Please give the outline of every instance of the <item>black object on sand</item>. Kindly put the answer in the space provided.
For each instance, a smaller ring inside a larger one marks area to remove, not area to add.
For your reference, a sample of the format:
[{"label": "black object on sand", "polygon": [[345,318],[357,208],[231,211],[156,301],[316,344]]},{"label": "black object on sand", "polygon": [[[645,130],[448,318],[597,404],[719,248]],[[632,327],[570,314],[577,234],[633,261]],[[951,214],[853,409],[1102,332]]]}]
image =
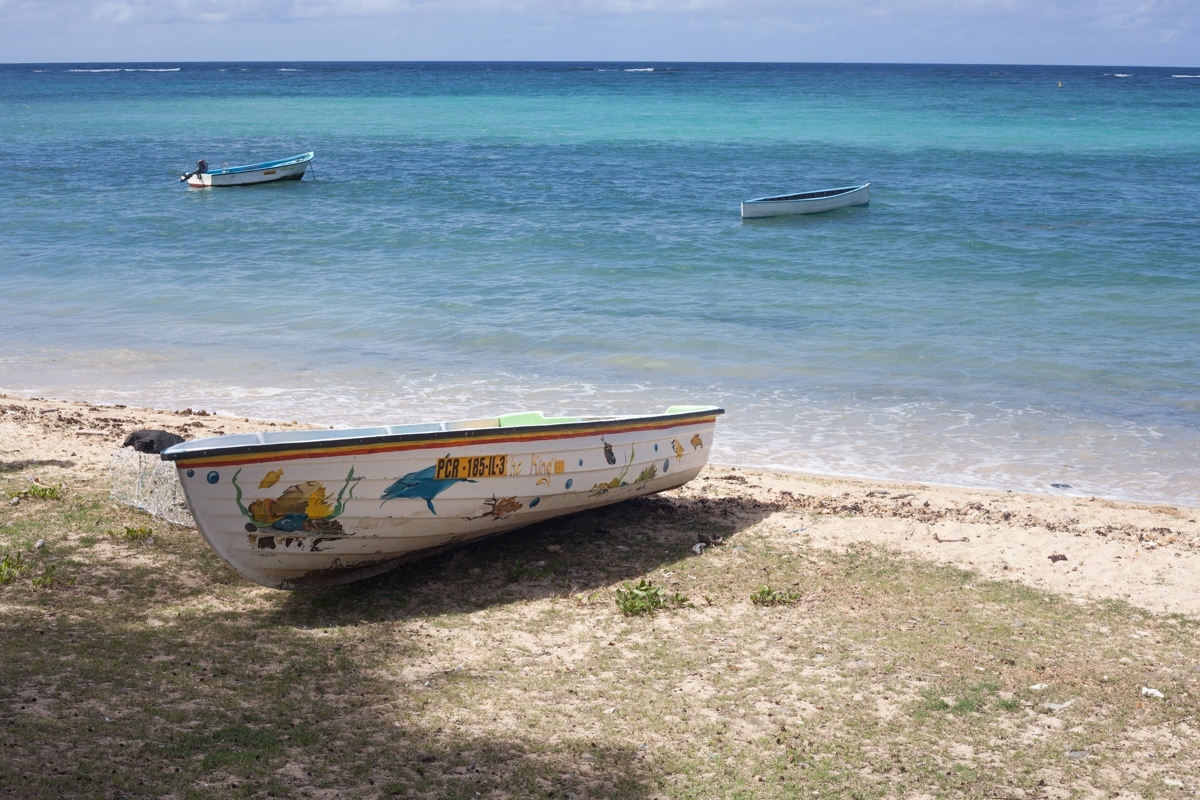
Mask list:
[{"label": "black object on sand", "polygon": [[130,433],[121,447],[132,447],[135,451],[152,454],[157,454],[174,445],[185,441],[184,437],[162,430],[141,430]]}]

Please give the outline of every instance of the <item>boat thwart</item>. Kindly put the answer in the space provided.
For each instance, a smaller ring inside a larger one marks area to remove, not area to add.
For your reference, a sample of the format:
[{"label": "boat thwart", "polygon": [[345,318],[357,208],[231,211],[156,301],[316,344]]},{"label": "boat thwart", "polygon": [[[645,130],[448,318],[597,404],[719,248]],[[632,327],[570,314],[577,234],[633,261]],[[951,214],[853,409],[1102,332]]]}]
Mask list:
[{"label": "boat thwart", "polygon": [[317,588],[341,584],[387,571],[405,561],[454,545],[570,513],[675,488],[695,477],[707,462],[719,407],[675,405],[660,415],[600,417],[544,417],[541,412],[523,412],[486,419],[328,431],[265,432],[214,437],[180,443],[162,452],[162,459],[174,462],[190,509],[201,534],[223,560],[249,579],[274,588]]}]

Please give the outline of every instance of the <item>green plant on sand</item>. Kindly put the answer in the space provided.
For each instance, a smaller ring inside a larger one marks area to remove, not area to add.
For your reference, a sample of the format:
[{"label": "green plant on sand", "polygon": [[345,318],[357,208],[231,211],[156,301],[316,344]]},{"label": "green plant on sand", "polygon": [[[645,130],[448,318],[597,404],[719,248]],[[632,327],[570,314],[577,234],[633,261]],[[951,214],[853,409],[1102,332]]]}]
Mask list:
[{"label": "green plant on sand", "polygon": [[681,594],[668,595],[660,588],[643,578],[636,585],[626,582],[616,589],[616,604],[624,616],[634,616],[648,614],[652,614],[657,610],[665,608],[672,604],[682,606],[688,603],[688,599]]},{"label": "green plant on sand", "polygon": [[69,586],[75,583],[74,578],[63,578],[57,574],[57,565],[51,564],[45,567],[40,575],[34,577],[32,583],[35,588],[48,590],[58,586]]},{"label": "green plant on sand", "polygon": [[108,530],[107,533],[110,537],[139,542],[146,541],[152,537],[154,533],[153,529],[147,526],[141,526],[137,527],[129,526],[124,526],[123,530]]},{"label": "green plant on sand", "polygon": [[24,562],[20,553],[16,552],[5,551],[2,557],[0,555],[0,585],[6,585],[11,583],[25,571],[27,566]]},{"label": "green plant on sand", "polygon": [[757,605],[768,606],[792,604],[798,602],[800,598],[795,592],[776,589],[772,589],[765,585],[761,585],[755,592],[750,595],[751,602]]},{"label": "green plant on sand", "polygon": [[39,498],[56,500],[61,499],[64,486],[50,486],[34,485],[24,492],[27,496]]}]

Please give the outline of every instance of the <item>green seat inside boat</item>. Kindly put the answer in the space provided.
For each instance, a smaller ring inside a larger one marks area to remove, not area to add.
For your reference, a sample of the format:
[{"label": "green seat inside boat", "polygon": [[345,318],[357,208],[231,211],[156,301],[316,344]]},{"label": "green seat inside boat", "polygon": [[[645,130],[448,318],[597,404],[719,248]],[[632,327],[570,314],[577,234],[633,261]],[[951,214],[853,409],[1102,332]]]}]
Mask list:
[{"label": "green seat inside boat", "polygon": [[676,414],[700,412],[713,410],[712,406],[694,405],[673,405],[666,410],[666,414]]},{"label": "green seat inside boat", "polygon": [[534,411],[530,412],[518,412],[501,415],[498,419],[498,426],[503,428],[568,423],[580,421],[577,417],[545,417],[541,411]]}]

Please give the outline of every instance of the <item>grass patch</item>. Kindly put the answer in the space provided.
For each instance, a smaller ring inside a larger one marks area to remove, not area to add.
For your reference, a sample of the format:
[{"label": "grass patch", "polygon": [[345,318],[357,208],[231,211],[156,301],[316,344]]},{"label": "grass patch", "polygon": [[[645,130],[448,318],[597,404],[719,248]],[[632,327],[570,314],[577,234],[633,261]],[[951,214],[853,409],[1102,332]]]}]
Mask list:
[{"label": "grass patch", "polygon": [[132,542],[146,542],[155,535],[153,529],[147,526],[125,526],[119,530],[108,530],[106,532],[109,537]]},{"label": "grass patch", "polygon": [[517,583],[527,580],[545,580],[553,577],[555,571],[554,566],[544,561],[539,561],[532,565],[526,565],[520,561],[506,571],[505,578],[508,583]]},{"label": "grass patch", "polygon": [[997,709],[1008,711],[1014,711],[1020,708],[1020,703],[1016,701],[1005,701],[994,697],[999,690],[998,684],[990,682],[968,685],[960,685],[956,690],[949,690],[949,696],[936,688],[930,687],[921,690],[921,697],[917,704],[918,711],[931,712],[948,712],[960,715],[968,715],[983,711],[990,702],[995,700]]},{"label": "grass patch", "polygon": [[[1046,602],[1048,594],[862,548],[839,554],[774,539],[759,524],[773,509],[734,498],[645,499],[581,514],[441,554],[344,588],[304,594],[264,590],[229,571],[195,532],[152,524],[141,512],[111,507],[103,488],[76,487],[59,502],[0,508],[0,568],[13,574],[0,596],[0,785],[14,798],[70,797],[351,796],[646,798],[945,797],[1040,796],[1050,784],[1067,796],[1125,791],[1164,797],[1166,779],[1195,785],[1200,762],[1190,744],[1200,663],[1200,625],[1189,616],[1154,617],[1120,603]],[[698,519],[720,519],[725,545],[693,554]],[[104,534],[154,527],[155,546],[134,550],[105,543],[150,537]],[[1164,754],[1149,761],[1137,755],[1152,745]],[[1160,690],[1163,700],[1140,695],[1142,685]],[[755,595],[775,610],[761,613]]]},{"label": "grass patch", "polygon": [[74,578],[66,576],[60,575],[56,564],[48,564],[42,569],[40,573],[32,579],[32,584],[35,589],[48,590],[73,586],[75,582]]}]

